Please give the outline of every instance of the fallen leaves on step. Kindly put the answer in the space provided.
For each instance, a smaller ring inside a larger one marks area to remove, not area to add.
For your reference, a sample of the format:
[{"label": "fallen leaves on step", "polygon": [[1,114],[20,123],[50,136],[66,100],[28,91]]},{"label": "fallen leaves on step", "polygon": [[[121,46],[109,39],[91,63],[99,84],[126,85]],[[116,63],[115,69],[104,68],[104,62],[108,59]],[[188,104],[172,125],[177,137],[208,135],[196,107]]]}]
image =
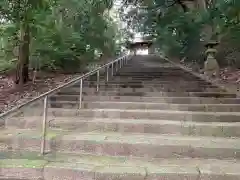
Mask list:
[{"label": "fallen leaves on step", "polygon": [[[227,85],[232,87],[230,88],[235,88],[236,90],[239,89],[240,85],[240,69],[225,68],[221,68],[219,73],[220,75],[219,77],[214,79],[214,81],[216,81],[220,83],[226,84]],[[187,64],[183,62],[180,62],[182,65],[190,69],[194,69],[192,67],[192,64]],[[200,70],[200,72],[202,75],[204,71],[202,70]]]},{"label": "fallen leaves on step", "polygon": [[37,79],[35,83],[31,82],[29,82],[21,88],[14,83],[14,76],[10,75],[0,75],[0,113],[4,112],[11,109],[12,108],[17,105],[19,105],[33,98],[38,96],[43,93],[48,91],[59,86],[76,77],[80,75],[78,74],[70,75],[48,73],[44,74],[43,74],[41,78]]}]

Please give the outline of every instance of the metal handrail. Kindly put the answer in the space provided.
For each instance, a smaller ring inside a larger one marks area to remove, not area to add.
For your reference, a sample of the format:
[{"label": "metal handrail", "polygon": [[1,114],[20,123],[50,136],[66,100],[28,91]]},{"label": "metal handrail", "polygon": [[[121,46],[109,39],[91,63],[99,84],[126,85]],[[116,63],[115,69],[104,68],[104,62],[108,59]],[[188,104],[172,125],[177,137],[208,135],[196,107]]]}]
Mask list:
[{"label": "metal handrail", "polygon": [[69,87],[69,86],[77,83],[80,82],[79,89],[80,90],[79,97],[79,109],[83,108],[82,107],[82,95],[83,81],[84,79],[89,77],[92,75],[97,74],[97,84],[96,91],[99,91],[100,75],[100,70],[104,69],[107,74],[106,75],[106,81],[108,81],[109,77],[109,71],[108,69],[111,65],[111,73],[112,77],[114,75],[113,70],[115,64],[115,71],[116,73],[118,69],[117,65],[120,68],[124,66],[127,62],[130,59],[131,55],[126,55],[124,56],[119,58],[89,72],[64,84],[45,93],[37,97],[10,110],[6,112],[1,114],[0,117],[2,119],[8,115],[9,115],[16,112],[20,109],[29,105],[41,99],[44,99],[43,108],[43,116],[42,127],[41,146],[41,153],[43,156],[45,152],[46,140],[47,122],[48,102],[48,97],[52,95],[62,89],[65,88]]},{"label": "metal handrail", "polygon": [[53,94],[59,90],[60,90],[74,84],[78,82],[80,82],[81,79],[84,79],[92,75],[93,75],[98,72],[98,71],[103,69],[123,59],[124,58],[128,57],[130,55],[125,55],[125,56],[118,58],[117,59],[106,64],[85,74],[70,81],[66,83],[43,94],[29,101],[19,105],[18,106],[13,108],[8,111],[4,112],[5,113],[0,114],[0,118],[3,118],[8,115],[15,112],[16,111],[20,109],[37,101],[47,96],[49,96]]}]

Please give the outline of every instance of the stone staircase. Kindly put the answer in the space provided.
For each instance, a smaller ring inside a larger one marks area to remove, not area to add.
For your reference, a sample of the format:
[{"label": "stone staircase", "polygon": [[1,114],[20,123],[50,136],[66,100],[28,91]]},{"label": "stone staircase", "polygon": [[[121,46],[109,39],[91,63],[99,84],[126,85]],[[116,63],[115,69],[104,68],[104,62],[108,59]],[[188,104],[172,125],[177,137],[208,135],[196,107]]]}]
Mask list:
[{"label": "stone staircase", "polygon": [[50,97],[47,122],[46,151],[45,156],[39,156],[41,141],[41,135],[43,108],[43,102],[39,101],[30,107],[26,107],[16,115],[5,119],[5,127],[1,130],[0,143],[0,174],[2,178],[25,179],[39,179],[50,180],[54,179],[67,180],[105,180],[109,179],[134,180],[220,180],[240,180],[240,174],[240,98],[204,81],[181,69],[172,65],[165,61],[153,56],[136,56],[123,68],[107,83],[103,79],[100,83],[100,89],[96,93],[96,82],[94,78],[84,81],[82,109],[78,109],[79,103],[80,83],[65,89]]}]

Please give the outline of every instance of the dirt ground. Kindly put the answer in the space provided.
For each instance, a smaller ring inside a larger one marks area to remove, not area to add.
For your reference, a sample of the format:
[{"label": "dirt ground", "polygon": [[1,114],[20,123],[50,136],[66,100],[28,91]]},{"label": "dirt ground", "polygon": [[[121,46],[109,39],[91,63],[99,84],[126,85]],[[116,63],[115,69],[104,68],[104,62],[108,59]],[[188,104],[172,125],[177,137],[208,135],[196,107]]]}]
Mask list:
[{"label": "dirt ground", "polygon": [[10,74],[0,74],[0,113],[1,113],[8,110],[17,105],[19,105],[33,98],[38,96],[43,93],[55,88],[80,75],[80,74],[69,75],[56,73],[41,73],[41,78],[37,78],[36,82],[34,84],[32,81],[20,88],[19,86],[15,85],[14,80],[14,75]]}]

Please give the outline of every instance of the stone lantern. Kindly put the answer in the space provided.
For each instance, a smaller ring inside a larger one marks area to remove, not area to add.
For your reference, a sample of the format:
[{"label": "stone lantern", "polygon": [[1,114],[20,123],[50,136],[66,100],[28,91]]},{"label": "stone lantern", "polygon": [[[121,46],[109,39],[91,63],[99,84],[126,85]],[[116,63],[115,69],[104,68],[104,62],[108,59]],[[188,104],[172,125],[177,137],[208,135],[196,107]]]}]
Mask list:
[{"label": "stone lantern", "polygon": [[215,57],[215,56],[217,52],[216,48],[215,48],[219,43],[216,41],[209,41],[205,46],[207,49],[205,53],[206,53],[206,61],[204,63],[204,71],[205,75],[206,75],[210,78],[212,78],[214,76],[219,76],[219,66],[217,61]]}]

